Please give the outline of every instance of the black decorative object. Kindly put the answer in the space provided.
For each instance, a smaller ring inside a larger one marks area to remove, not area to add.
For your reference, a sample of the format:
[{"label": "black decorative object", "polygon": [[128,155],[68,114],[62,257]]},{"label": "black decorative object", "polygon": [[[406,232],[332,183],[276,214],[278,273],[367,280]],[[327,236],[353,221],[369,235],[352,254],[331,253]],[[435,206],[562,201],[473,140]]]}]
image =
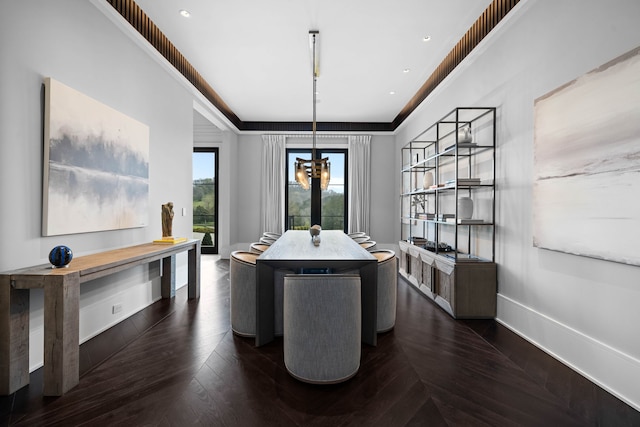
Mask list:
[{"label": "black decorative object", "polygon": [[63,245],[60,245],[55,247],[50,251],[49,256],[49,261],[53,266],[55,268],[67,267],[73,258],[73,254],[72,250],[68,247]]}]

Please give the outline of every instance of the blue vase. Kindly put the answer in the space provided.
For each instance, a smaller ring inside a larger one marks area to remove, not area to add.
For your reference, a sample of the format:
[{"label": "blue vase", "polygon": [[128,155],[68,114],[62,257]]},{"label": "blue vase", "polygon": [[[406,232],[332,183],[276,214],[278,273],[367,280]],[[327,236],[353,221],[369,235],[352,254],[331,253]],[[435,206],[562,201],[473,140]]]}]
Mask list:
[{"label": "blue vase", "polygon": [[73,257],[73,252],[68,246],[60,245],[55,247],[50,251],[49,256],[49,262],[56,268],[64,267],[68,265],[71,261]]}]

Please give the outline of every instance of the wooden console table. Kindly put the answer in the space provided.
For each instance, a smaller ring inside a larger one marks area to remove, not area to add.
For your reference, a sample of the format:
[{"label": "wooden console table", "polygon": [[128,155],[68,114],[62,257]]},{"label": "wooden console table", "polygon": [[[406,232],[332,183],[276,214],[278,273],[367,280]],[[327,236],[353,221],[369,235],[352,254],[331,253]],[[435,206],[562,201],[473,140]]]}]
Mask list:
[{"label": "wooden console table", "polygon": [[173,274],[171,256],[188,250],[188,299],[195,299],[200,297],[200,240],[190,240],[175,244],[145,244],[74,258],[67,268],[52,269],[49,264],[0,274],[0,395],[8,395],[29,384],[29,289],[44,288],[44,396],[60,396],[79,383],[79,312],[80,284],[137,266],[161,260],[161,294],[163,298],[171,298],[171,279]]}]

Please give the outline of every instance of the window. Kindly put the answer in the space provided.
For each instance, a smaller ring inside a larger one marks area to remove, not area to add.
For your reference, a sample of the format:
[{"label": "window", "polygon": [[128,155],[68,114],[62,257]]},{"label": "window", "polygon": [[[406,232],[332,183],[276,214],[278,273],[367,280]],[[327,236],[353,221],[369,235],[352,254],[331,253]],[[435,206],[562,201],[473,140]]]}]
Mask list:
[{"label": "window", "polygon": [[295,170],[294,164],[297,157],[311,159],[311,149],[288,149],[287,154],[287,181],[285,201],[286,205],[286,229],[308,229],[311,225],[318,224],[324,229],[347,231],[347,197],[348,193],[347,180],[347,149],[316,149],[316,156],[321,158],[328,157],[331,165],[331,177],[328,189],[323,192],[319,186],[319,180],[313,180],[311,188],[307,190],[302,189],[297,183],[294,176]]},{"label": "window", "polygon": [[218,184],[217,180],[218,170],[218,148],[194,148],[193,157],[193,238],[201,240],[201,252],[204,254],[214,254],[218,253],[217,217]]}]

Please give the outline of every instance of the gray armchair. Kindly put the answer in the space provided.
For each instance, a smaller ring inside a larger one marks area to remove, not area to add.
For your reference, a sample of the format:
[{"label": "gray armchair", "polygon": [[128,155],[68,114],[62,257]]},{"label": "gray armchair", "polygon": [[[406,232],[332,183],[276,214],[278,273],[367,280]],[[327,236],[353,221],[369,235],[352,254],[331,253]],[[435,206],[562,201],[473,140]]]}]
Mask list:
[{"label": "gray armchair", "polygon": [[346,381],[356,374],[360,366],[361,346],[361,290],[360,277],[356,275],[335,275],[318,274],[314,275],[287,275],[284,280],[284,360],[287,371],[300,381],[317,384],[330,384]]},{"label": "gray armchair", "polygon": [[253,252],[260,254],[268,249],[269,249],[269,245],[267,245],[263,243],[258,242],[254,242],[250,244],[250,251]]},{"label": "gray armchair", "polygon": [[235,251],[231,254],[230,261],[230,316],[232,331],[239,336],[254,337],[256,333],[256,259],[260,254],[252,252],[240,251]]},{"label": "gray armchair", "polygon": [[398,270],[397,259],[393,250],[375,250],[370,253],[375,256],[378,260],[377,297],[377,333],[390,331],[394,327],[396,318],[397,292],[397,280]]}]

